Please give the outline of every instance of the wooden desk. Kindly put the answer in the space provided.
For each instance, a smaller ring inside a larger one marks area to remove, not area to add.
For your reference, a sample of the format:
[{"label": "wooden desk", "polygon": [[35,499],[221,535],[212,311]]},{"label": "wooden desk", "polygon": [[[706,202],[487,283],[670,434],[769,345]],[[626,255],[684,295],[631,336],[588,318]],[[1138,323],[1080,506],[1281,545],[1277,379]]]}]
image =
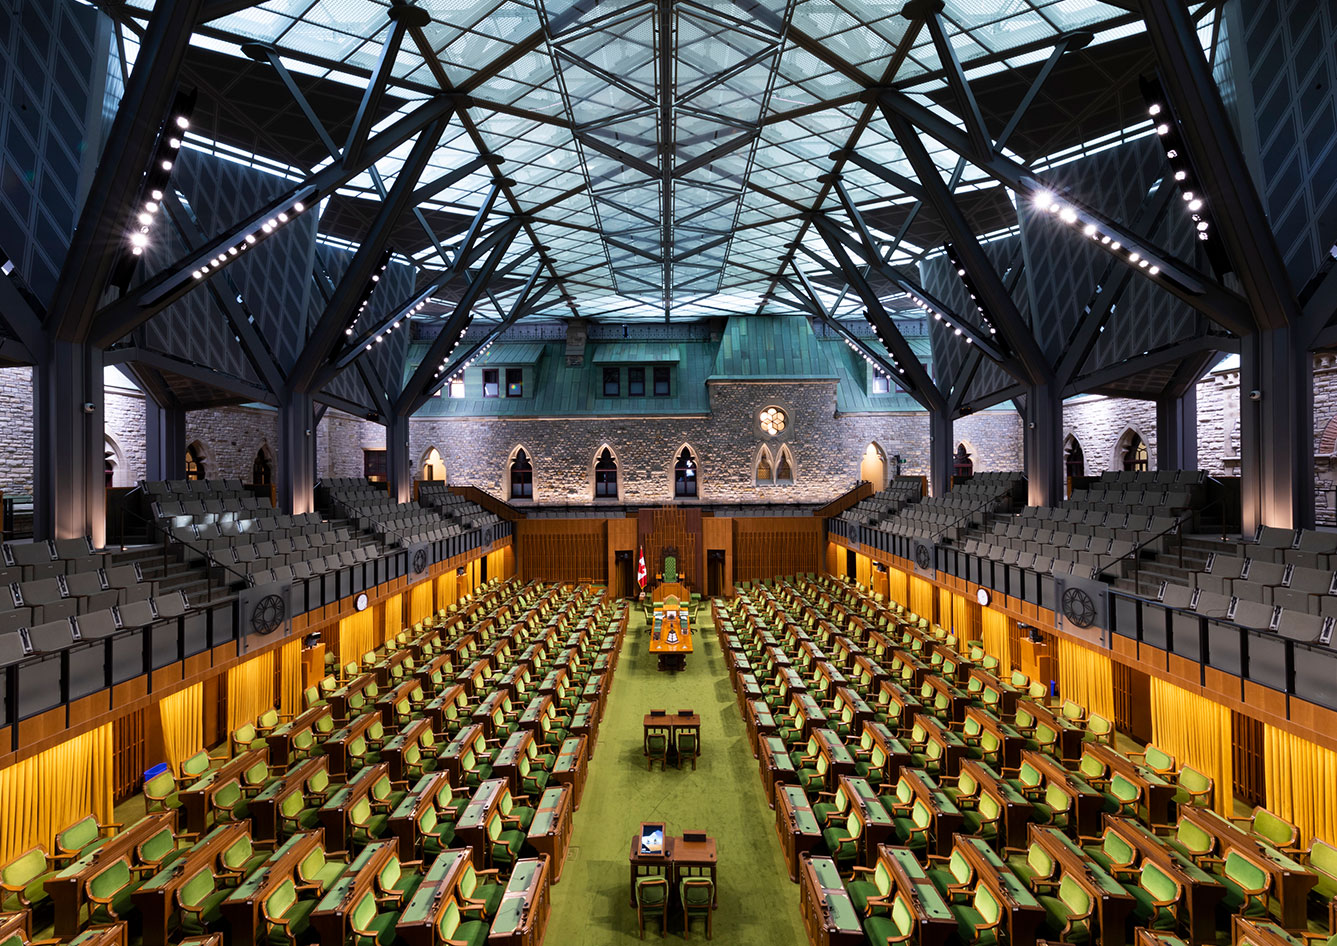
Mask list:
[{"label": "wooden desk", "polygon": [[347,851],[351,828],[350,816],[352,808],[361,798],[369,796],[372,785],[382,776],[388,777],[388,768],[383,762],[363,769],[327,800],[317,813],[324,830],[327,850],[334,853]]},{"label": "wooden desk", "polygon": [[830,729],[813,729],[806,745],[806,754],[804,761],[821,758],[825,764],[825,785],[828,790],[834,790],[837,777],[841,775],[856,775],[857,771],[855,758],[838,735]]},{"label": "wooden desk", "polygon": [[[375,674],[378,685],[389,688],[397,679],[402,679],[405,671],[404,664],[411,656],[411,652],[407,649],[393,651],[371,668],[371,672]],[[394,673],[396,669],[400,670],[399,674]]]},{"label": "wooden desk", "polygon": [[490,839],[488,835],[488,825],[494,814],[498,813],[503,795],[509,794],[506,779],[486,779],[481,783],[468,803],[460,813],[455,825],[455,831],[458,843],[472,846],[475,867],[480,870],[485,869],[490,859]]},{"label": "wooden desk", "polygon": [[1018,701],[1025,697],[1024,693],[982,667],[972,666],[967,675],[967,692],[973,692],[975,688],[970,685],[971,680],[977,681],[981,700],[996,710],[1004,720],[1014,718]]},{"label": "wooden desk", "polygon": [[1004,846],[1012,848],[1024,848],[1027,843],[1027,827],[1034,817],[1034,809],[1027,799],[985,762],[977,760],[964,760],[961,767],[961,774],[973,778],[979,786],[980,793],[989,795],[997,801],[1001,810],[999,832]]},{"label": "wooden desk", "polygon": [[465,782],[464,773],[468,757],[472,754],[477,759],[480,745],[485,751],[486,745],[481,724],[469,724],[459,731],[455,736],[438,754],[438,762],[441,767],[450,777],[452,786],[462,786]]},{"label": "wooden desk", "polygon": [[758,740],[764,737],[778,733],[778,725],[768,703],[761,699],[757,699],[746,702],[745,721],[747,725],[748,735],[754,757],[758,755]]},{"label": "wooden desk", "polygon": [[1294,935],[1278,926],[1271,919],[1261,920],[1247,919],[1237,915],[1232,918],[1232,946],[1303,946],[1310,941]]},{"label": "wooden desk", "polygon": [[886,724],[895,734],[900,735],[910,730],[910,718],[924,710],[922,704],[895,680],[889,679],[881,683],[878,691],[876,703],[888,717]]},{"label": "wooden desk", "polygon": [[342,687],[329,694],[328,704],[337,720],[346,721],[349,717],[350,711],[359,710],[365,705],[368,697],[368,689],[375,686],[375,676],[371,673],[363,673],[349,681]]},{"label": "wooden desk", "polygon": [[1274,891],[1278,899],[1282,925],[1290,929],[1304,929],[1306,922],[1306,902],[1309,891],[1317,882],[1318,877],[1292,858],[1246,832],[1213,811],[1195,806],[1179,806],[1179,817],[1194,824],[1215,837],[1222,849],[1222,856],[1233,847],[1249,855],[1272,876]]},{"label": "wooden desk", "polygon": [[856,776],[840,775],[836,789],[837,812],[851,811],[861,825],[861,840],[865,856],[865,865],[871,867],[877,862],[877,848],[892,838],[894,829],[891,816],[881,802],[876,792],[866,779]]},{"label": "wooden desk", "polygon": [[96,847],[79,857],[45,882],[44,889],[51,899],[54,909],[54,932],[57,937],[66,938],[72,937],[79,931],[79,911],[87,904],[87,886],[90,880],[106,866],[123,858],[133,867],[136,862],[135,852],[139,844],[165,828],[171,830],[176,826],[176,812],[169,810],[149,814],[108,838]]},{"label": "wooden desk", "polygon": [[1092,899],[1101,943],[1105,946],[1122,946],[1126,941],[1125,927],[1127,918],[1135,903],[1133,897],[1106,871],[1085,855],[1075,843],[1056,828],[1033,824],[1029,825],[1030,839],[1036,842],[1058,863],[1063,875],[1069,876],[1083,887]]},{"label": "wooden desk", "polygon": [[658,669],[663,670],[680,670],[685,668],[686,655],[693,652],[693,634],[685,613],[668,611],[657,611],[654,630],[652,630],[649,645],[649,652],[658,656]]},{"label": "wooden desk", "polygon": [[[1056,716],[1047,708],[1029,700],[1018,700],[1017,717],[1028,715],[1036,721],[1037,725],[1044,725],[1057,733],[1056,745],[1061,758],[1065,763],[1074,764],[1080,760],[1083,743],[1084,729],[1066,717]],[[1025,729],[1026,727],[1018,721],[1018,728]]]},{"label": "wooden desk", "polygon": [[999,765],[1006,770],[1019,768],[1021,755],[1026,745],[1026,738],[1013,727],[982,707],[971,706],[966,708],[964,715],[964,723],[968,724],[972,721],[977,724],[981,732],[990,732],[999,743]]},{"label": "wooden desk", "polygon": [[179,911],[176,901],[177,892],[200,868],[215,869],[217,856],[250,831],[250,825],[245,823],[231,823],[218,826],[191,848],[148,879],[145,884],[132,894],[131,898],[142,919],[144,946],[167,946],[173,921],[179,920]]},{"label": "wooden desk", "polygon": [[127,924],[123,921],[108,925],[93,927],[81,933],[69,942],[69,946],[125,946],[128,941]]},{"label": "wooden desk", "polygon": [[940,751],[940,773],[946,777],[955,777],[959,772],[961,760],[967,756],[968,746],[958,733],[942,725],[936,718],[925,713],[916,713],[913,722],[913,729],[924,732],[926,745],[930,742],[936,744]]},{"label": "wooden desk", "polygon": [[380,709],[374,707],[359,716],[345,727],[330,735],[321,746],[329,761],[329,770],[332,778],[337,780],[347,778],[350,772],[350,747],[360,739],[366,741],[373,724],[382,722]]},{"label": "wooden desk", "polygon": [[406,755],[411,748],[418,746],[424,735],[432,730],[430,720],[424,718],[411,721],[402,731],[384,745],[379,753],[381,761],[388,765],[392,780],[398,782],[407,781],[409,777],[408,766]]},{"label": "wooden desk", "polygon": [[454,900],[454,894],[471,856],[470,848],[443,851],[430,865],[421,883],[401,914],[396,927],[397,936],[408,946],[434,946],[438,943],[437,926],[441,916]]},{"label": "wooden desk", "polygon": [[[418,829],[419,818],[430,808],[435,806],[442,790],[449,787],[448,777],[443,773],[424,774],[388,816],[388,828],[398,841],[401,861],[419,860]],[[446,817],[441,820],[450,820]]]},{"label": "wooden desk", "polygon": [[909,749],[885,724],[870,719],[863,724],[858,745],[854,751],[857,758],[866,758],[870,767],[878,769],[882,774],[882,782],[886,784],[894,783],[899,776],[902,766],[914,766],[914,761]]},{"label": "wooden desk", "polygon": [[681,880],[696,877],[707,877],[712,883],[714,892],[711,907],[715,908],[718,902],[717,863],[717,853],[716,842],[713,837],[706,837],[702,840],[687,841],[685,832],[683,836],[677,836],[666,838],[672,872],[671,883],[675,887]]},{"label": "wooden desk", "polygon": [[902,896],[910,908],[921,946],[940,946],[951,938],[957,927],[956,920],[948,904],[934,885],[915,855],[909,848],[882,844],[874,851],[873,864],[883,864],[893,879],[893,889],[896,895]]},{"label": "wooden desk", "polygon": [[770,807],[775,808],[775,789],[779,784],[799,784],[798,772],[783,740],[776,736],[766,736],[759,741],[759,766],[764,787]]},{"label": "wooden desk", "polygon": [[1098,742],[1083,743],[1082,753],[1088,753],[1106,767],[1111,774],[1119,774],[1141,789],[1143,802],[1147,807],[1150,823],[1154,825],[1174,824],[1171,812],[1176,787],[1150,769],[1135,763],[1121,752]]},{"label": "wooden desk", "polygon": [[264,923],[262,912],[262,904],[269,894],[284,881],[295,878],[296,866],[322,843],[320,831],[296,834],[272,853],[268,859],[240,883],[220,905],[220,909],[231,933],[229,941],[234,946],[238,944],[254,944],[263,939]]},{"label": "wooden desk", "polygon": [[1045,918],[1044,909],[1026,884],[1011,871],[993,848],[984,839],[957,835],[955,846],[973,870],[978,883],[984,884],[1003,909],[1007,943],[1035,943],[1036,931]]},{"label": "wooden desk", "polygon": [[529,753],[531,747],[535,745],[535,736],[532,730],[516,730],[498,751],[492,763],[491,777],[507,779],[509,788],[513,794],[521,793],[520,778],[520,763]]},{"label": "wooden desk", "polygon": [[579,810],[587,771],[588,741],[584,735],[571,736],[564,740],[556,756],[551,772],[553,781],[571,786],[573,809]]},{"label": "wooden desk", "polygon": [[535,807],[535,814],[528,832],[528,843],[536,850],[550,858],[553,884],[559,883],[569,848],[572,830],[572,794],[569,786],[559,784],[545,789]]},{"label": "wooden desk", "polygon": [[1116,817],[1106,813],[1103,818],[1106,828],[1116,833],[1146,860],[1150,860],[1181,884],[1184,896],[1182,901],[1187,915],[1187,925],[1192,942],[1202,944],[1215,943],[1216,930],[1216,906],[1226,893],[1225,887],[1217,877],[1204,871],[1190,860],[1166,845],[1144,825],[1130,819]]},{"label": "wooden desk", "polygon": [[178,792],[186,832],[192,835],[202,835],[207,828],[214,794],[224,785],[233,780],[240,780],[244,772],[257,762],[267,762],[267,746],[246,752],[228,761],[222,766],[209,772]]},{"label": "wooden desk", "polygon": [[295,793],[305,797],[306,784],[316,773],[327,769],[327,757],[320,755],[306,760],[290,770],[282,778],[270,783],[263,791],[249,802],[250,825],[255,839],[263,841],[276,841],[279,834],[279,809],[285,799]]},{"label": "wooden desk", "polygon": [[531,698],[517,721],[517,728],[536,732],[540,730],[543,718],[549,713],[554,703],[554,698],[552,693],[541,693]]},{"label": "wooden desk", "polygon": [[843,885],[836,863],[830,857],[804,855],[799,866],[801,913],[811,946],[867,946],[859,916]]},{"label": "wooden desk", "polygon": [[791,881],[798,882],[800,875],[800,857],[818,847],[822,844],[822,828],[804,792],[799,786],[786,784],[775,786],[776,830],[787,864]]},{"label": "wooden desk", "polygon": [[590,755],[594,755],[597,739],[597,734],[602,712],[597,705],[589,701],[583,701],[576,706],[572,714],[568,730],[574,735],[584,735],[588,737]]},{"label": "wooden desk", "polygon": [[496,946],[540,946],[543,940],[551,908],[549,859],[545,857],[519,859],[515,864],[492,923],[487,942]]},{"label": "wooden desk", "polygon": [[923,803],[931,815],[932,823],[930,831],[934,843],[930,845],[931,853],[948,854],[951,848],[953,835],[961,826],[964,820],[962,813],[952,800],[927,773],[920,769],[902,768],[899,779],[908,785],[915,798]]},{"label": "wooden desk", "polygon": [[825,712],[815,698],[807,693],[791,694],[787,716],[792,723],[794,728],[800,730],[803,738],[807,739],[811,738],[813,731],[828,726],[828,719]]},{"label": "wooden desk", "polygon": [[351,931],[348,925],[348,918],[354,907],[368,891],[374,890],[377,875],[396,855],[397,844],[393,841],[387,840],[369,843],[350,864],[347,871],[326,891],[310,914],[310,923],[321,943],[344,943],[349,941]]},{"label": "wooden desk", "polygon": [[333,712],[328,703],[311,707],[289,721],[273,729],[265,736],[269,751],[268,760],[273,767],[286,769],[291,761],[294,738],[305,732],[314,733],[317,723],[324,719],[333,719]]},{"label": "wooden desk", "polygon": [[31,914],[28,909],[15,912],[0,913],[0,942],[13,935],[20,935],[25,943],[31,937],[30,922]]},{"label": "wooden desk", "polygon": [[1077,774],[1067,769],[1049,755],[1031,750],[1025,750],[1022,754],[1022,761],[1030,764],[1043,775],[1047,783],[1056,785],[1072,799],[1072,812],[1077,834],[1082,837],[1094,837],[1099,836],[1104,796]]}]

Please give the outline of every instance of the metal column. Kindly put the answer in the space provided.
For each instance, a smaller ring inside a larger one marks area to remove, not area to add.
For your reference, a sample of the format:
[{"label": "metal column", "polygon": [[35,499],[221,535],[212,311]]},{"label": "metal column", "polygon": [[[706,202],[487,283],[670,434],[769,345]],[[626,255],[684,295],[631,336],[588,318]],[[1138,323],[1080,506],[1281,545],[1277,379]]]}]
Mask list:
[{"label": "metal column", "polygon": [[44,359],[34,367],[34,535],[38,538],[73,538],[89,535],[97,547],[104,546],[106,530],[105,524],[103,351],[85,343],[52,341]]},{"label": "metal column", "polygon": [[163,406],[146,394],[144,401],[146,421],[146,480],[155,481],[185,478],[186,435],[185,431],[186,411],[177,405]]},{"label": "metal column", "polygon": [[315,433],[316,423],[313,403],[310,396],[286,390],[280,402],[278,432],[281,447],[278,456],[278,503],[285,512],[295,515],[314,511],[315,456]]},{"label": "metal column", "polygon": [[1029,491],[1028,504],[1040,506],[1055,506],[1064,500],[1064,473],[1062,443],[1063,439],[1063,422],[1062,397],[1056,385],[1038,385],[1028,389],[1023,417],[1024,421],[1024,462]]},{"label": "metal column", "polygon": [[409,455],[409,418],[391,411],[386,419],[386,449],[388,488],[391,499],[396,502],[407,502],[413,499],[414,468]]},{"label": "metal column", "polygon": [[1179,397],[1169,396],[1156,401],[1157,438],[1156,449],[1156,468],[1162,471],[1192,469],[1198,469],[1197,448],[1197,396],[1196,385],[1190,385],[1186,393]]},{"label": "metal column", "polygon": [[945,496],[951,488],[955,459],[955,451],[953,421],[950,412],[944,408],[929,411],[930,434],[929,441],[930,462],[929,487],[932,496],[937,497]]},{"label": "metal column", "polygon": [[1240,413],[1241,486],[1244,535],[1251,535],[1258,525],[1286,528],[1313,527],[1315,510],[1312,419],[1313,411],[1312,357],[1301,342],[1297,328],[1278,328],[1252,333],[1241,338]]}]

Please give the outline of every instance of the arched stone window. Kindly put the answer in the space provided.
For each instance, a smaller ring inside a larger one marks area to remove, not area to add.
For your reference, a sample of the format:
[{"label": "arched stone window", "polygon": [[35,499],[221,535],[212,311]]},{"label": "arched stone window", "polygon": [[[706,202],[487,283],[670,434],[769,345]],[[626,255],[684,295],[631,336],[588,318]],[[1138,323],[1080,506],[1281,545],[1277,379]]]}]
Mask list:
[{"label": "arched stone window", "polygon": [[266,447],[262,445],[258,451],[253,462],[251,478],[251,483],[257,485],[270,485],[273,481],[273,469],[272,460]]},{"label": "arched stone window", "polygon": [[616,499],[618,495],[617,470],[617,463],[609,447],[604,447],[599,455],[594,467],[594,495],[596,499]]},{"label": "arched stone window", "polygon": [[124,474],[124,458],[116,442],[109,436],[104,436],[104,484],[107,489],[119,485],[125,485],[122,478]]},{"label": "arched stone window", "polygon": [[1065,443],[1065,475],[1069,478],[1083,477],[1086,475],[1084,453],[1082,446],[1076,438],[1070,436]]},{"label": "arched stone window", "polygon": [[186,480],[204,480],[206,476],[206,469],[204,451],[202,445],[196,440],[187,447],[185,462]]},{"label": "arched stone window", "polygon": [[1131,471],[1146,472],[1149,468],[1149,454],[1146,444],[1138,433],[1130,429],[1121,438],[1118,453],[1118,461],[1122,470]]},{"label": "arched stone window", "polygon": [[524,450],[520,448],[516,452],[509,465],[510,497],[514,499],[531,499],[533,495],[533,474],[532,465]]},{"label": "arched stone window", "polygon": [[437,448],[430,446],[423,458],[421,479],[428,481],[434,481],[445,482],[447,478],[444,462]]},{"label": "arched stone window", "polygon": [[879,491],[885,488],[887,484],[887,465],[886,456],[880,445],[869,442],[861,458],[860,469],[860,479],[871,483],[874,489]]},{"label": "arched stone window", "polygon": [[1328,421],[1319,439],[1315,455],[1324,457],[1337,456],[1337,417]]},{"label": "arched stone window", "polygon": [[775,478],[772,457],[768,449],[763,445],[759,450],[754,467],[754,484],[760,486],[767,486],[774,485]]},{"label": "arched stone window", "polygon": [[690,449],[684,446],[677,457],[674,469],[674,496],[678,498],[694,498],[698,496],[697,463]]},{"label": "arched stone window", "polygon": [[964,443],[959,443],[954,455],[954,476],[959,477],[969,478],[973,476],[974,465],[973,460]]},{"label": "arched stone window", "polygon": [[775,474],[775,485],[792,485],[795,479],[793,460],[787,445],[781,447],[776,463]]}]

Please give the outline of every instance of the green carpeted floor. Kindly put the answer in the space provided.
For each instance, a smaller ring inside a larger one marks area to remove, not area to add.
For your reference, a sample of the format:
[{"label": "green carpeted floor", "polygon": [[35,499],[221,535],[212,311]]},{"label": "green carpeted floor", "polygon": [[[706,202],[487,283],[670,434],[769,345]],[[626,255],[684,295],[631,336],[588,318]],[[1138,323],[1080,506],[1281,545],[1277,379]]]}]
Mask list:
[{"label": "green carpeted floor", "polygon": [[[639,942],[635,910],[629,906],[628,856],[631,839],[642,821],[664,821],[671,836],[702,829],[717,840],[719,904],[714,917],[713,939],[734,946],[797,946],[806,940],[800,916],[798,888],[789,881],[758,771],[715,633],[703,608],[702,623],[684,673],[659,673],[648,650],[648,633],[639,610],[632,613],[579,812],[575,816],[571,852],[560,883],[553,888],[553,908],[546,941],[569,946]],[[642,717],[651,708],[693,708],[702,716],[702,756],[695,772],[689,768],[648,771],[642,753]],[[669,937],[682,936],[681,915],[675,910],[669,921]],[[694,923],[693,940],[704,939],[703,923]],[[658,936],[648,927],[647,938]]]}]

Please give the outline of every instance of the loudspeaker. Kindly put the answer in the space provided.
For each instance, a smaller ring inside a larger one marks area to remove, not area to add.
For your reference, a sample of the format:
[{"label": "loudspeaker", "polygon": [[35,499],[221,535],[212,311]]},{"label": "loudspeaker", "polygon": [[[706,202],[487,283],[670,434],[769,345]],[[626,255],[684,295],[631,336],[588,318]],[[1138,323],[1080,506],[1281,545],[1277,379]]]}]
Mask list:
[{"label": "loudspeaker", "polygon": [[707,551],[707,561],[711,563],[718,563],[723,564],[725,561],[725,551],[720,549],[712,549]]},{"label": "loudspeaker", "polygon": [[615,552],[615,563],[631,562],[633,556],[633,552],[629,550],[619,550]]}]

